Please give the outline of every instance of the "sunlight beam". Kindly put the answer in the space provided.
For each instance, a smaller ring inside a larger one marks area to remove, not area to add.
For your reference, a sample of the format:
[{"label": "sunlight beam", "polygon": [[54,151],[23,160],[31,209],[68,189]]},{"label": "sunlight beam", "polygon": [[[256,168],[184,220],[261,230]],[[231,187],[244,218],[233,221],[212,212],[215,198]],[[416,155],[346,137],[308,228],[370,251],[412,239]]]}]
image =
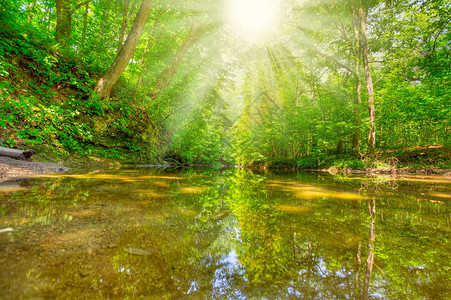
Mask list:
[{"label": "sunlight beam", "polygon": [[279,0],[229,0],[228,3],[227,17],[228,23],[236,33],[246,40],[254,40],[264,38],[277,29],[279,20]]}]

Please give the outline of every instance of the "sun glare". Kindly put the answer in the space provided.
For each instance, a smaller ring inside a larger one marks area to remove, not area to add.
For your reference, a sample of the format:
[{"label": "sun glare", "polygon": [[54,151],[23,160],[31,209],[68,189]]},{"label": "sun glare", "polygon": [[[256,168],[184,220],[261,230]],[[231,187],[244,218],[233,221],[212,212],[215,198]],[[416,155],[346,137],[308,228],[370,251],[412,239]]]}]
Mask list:
[{"label": "sun glare", "polygon": [[241,35],[243,37],[250,40],[262,38],[275,31],[278,22],[279,14],[279,5],[278,0],[229,0],[228,20],[234,31]]}]

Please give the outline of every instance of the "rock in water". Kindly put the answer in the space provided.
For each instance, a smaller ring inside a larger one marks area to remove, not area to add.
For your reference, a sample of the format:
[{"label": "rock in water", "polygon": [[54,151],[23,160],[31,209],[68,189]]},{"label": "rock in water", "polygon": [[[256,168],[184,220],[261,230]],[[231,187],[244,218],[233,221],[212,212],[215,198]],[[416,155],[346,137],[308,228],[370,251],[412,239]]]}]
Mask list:
[{"label": "rock in water", "polygon": [[11,228],[3,228],[5,229],[0,229],[0,233],[5,232],[10,232],[15,231]]},{"label": "rock in water", "polygon": [[86,269],[81,269],[79,273],[81,277],[86,277],[92,274],[93,272],[92,270]]},{"label": "rock in water", "polygon": [[128,253],[134,255],[139,255],[141,256],[150,255],[150,251],[149,253],[148,251],[136,248],[132,248],[130,247],[128,248],[124,248],[123,250]]}]

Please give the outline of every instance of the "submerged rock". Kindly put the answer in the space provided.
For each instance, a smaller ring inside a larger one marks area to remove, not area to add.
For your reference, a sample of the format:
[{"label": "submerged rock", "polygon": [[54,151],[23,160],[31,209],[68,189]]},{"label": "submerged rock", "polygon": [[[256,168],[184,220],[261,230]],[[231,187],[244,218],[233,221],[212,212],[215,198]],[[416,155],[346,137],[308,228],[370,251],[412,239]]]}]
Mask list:
[{"label": "submerged rock", "polygon": [[81,269],[79,273],[81,277],[86,277],[92,274],[93,274],[93,270],[87,269]]},{"label": "submerged rock", "polygon": [[150,255],[150,252],[147,251],[142,249],[134,248],[128,247],[130,248],[124,248],[123,250],[128,253],[134,255],[139,255],[141,256]]}]

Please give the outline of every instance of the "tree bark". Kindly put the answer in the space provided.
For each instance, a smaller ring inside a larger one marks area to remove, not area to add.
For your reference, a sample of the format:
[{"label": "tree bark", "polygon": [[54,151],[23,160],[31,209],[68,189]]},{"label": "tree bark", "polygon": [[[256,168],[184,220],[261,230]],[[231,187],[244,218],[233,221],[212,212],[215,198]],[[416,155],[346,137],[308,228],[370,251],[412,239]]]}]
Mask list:
[{"label": "tree bark", "polygon": [[353,17],[354,41],[354,49],[355,71],[355,87],[354,110],[354,132],[352,140],[352,150],[355,155],[360,153],[360,136],[361,114],[361,107],[360,109],[361,101],[361,91],[360,68],[361,46],[360,39],[360,35],[358,25],[358,17],[355,10],[352,0],[350,0],[350,4]]},{"label": "tree bark", "polygon": [[56,41],[66,45],[71,35],[71,22],[72,16],[70,8],[70,0],[56,0],[57,20],[55,36]]},{"label": "tree bark", "polygon": [[177,67],[183,59],[188,51],[197,41],[201,37],[201,33],[207,29],[208,25],[203,23],[199,23],[197,19],[193,18],[190,30],[186,38],[182,44],[178,49],[171,62],[159,77],[154,85],[153,90],[150,95],[151,97],[155,97],[159,95],[166,87],[169,82],[177,71]]},{"label": "tree bark", "polygon": [[[354,132],[352,140],[352,150],[354,154],[358,154],[360,151],[360,136],[361,114],[361,107],[360,109],[361,101],[361,87],[360,76],[358,76],[355,81],[355,89],[356,93],[354,101]],[[359,63],[357,59],[356,62],[356,73],[359,73],[358,68],[359,70]]]},{"label": "tree bark", "polygon": [[366,16],[364,12],[362,7],[360,7],[359,10],[360,23],[361,27],[362,47],[362,55],[364,70],[365,75],[368,98],[369,122],[368,150],[369,153],[373,153],[375,149],[376,141],[376,132],[375,117],[374,94],[372,78],[369,65],[368,56],[368,50],[366,28]]},{"label": "tree bark", "polygon": [[146,23],[152,7],[152,0],[143,0],[132,27],[123,46],[117,55],[115,59],[103,77],[100,78],[97,84],[95,91],[103,98],[109,98],[112,88],[119,78],[127,66],[135,50]]},{"label": "tree bark", "polygon": [[128,18],[127,16],[128,12],[129,0],[125,0],[124,4],[123,19],[120,38],[118,46],[118,51],[120,51],[120,50],[123,45],[126,33],[127,26],[128,22]]},{"label": "tree bark", "polygon": [[31,156],[37,152],[34,150],[18,150],[1,147],[0,148],[0,156],[4,156],[9,157],[14,159],[25,160],[31,160]]}]

